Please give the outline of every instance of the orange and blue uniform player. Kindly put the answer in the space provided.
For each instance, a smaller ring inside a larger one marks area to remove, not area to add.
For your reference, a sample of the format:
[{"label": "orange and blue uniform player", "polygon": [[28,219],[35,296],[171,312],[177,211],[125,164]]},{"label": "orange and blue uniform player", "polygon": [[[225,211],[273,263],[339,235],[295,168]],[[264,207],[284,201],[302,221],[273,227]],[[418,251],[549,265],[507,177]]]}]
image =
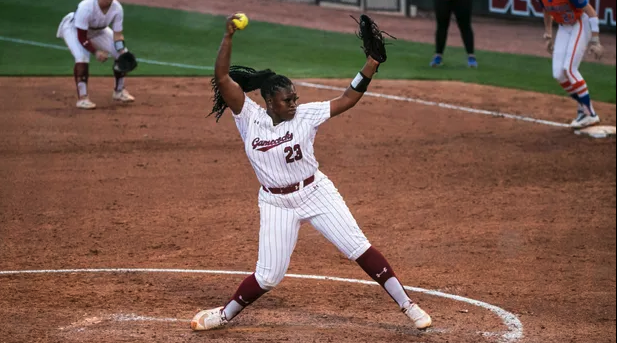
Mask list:
[{"label": "orange and blue uniform player", "polygon": [[[545,31],[544,38],[547,43],[547,47],[553,58],[553,75],[565,91],[569,93],[572,98],[578,102],[578,111],[577,118],[571,123],[571,127],[577,129],[590,126],[599,123],[600,119],[593,107],[587,84],[579,71],[579,67],[588,50],[599,59],[602,55],[603,49],[600,43],[598,14],[588,0],[538,0],[544,8],[544,15]],[[555,38],[553,41],[553,21],[560,25]]]}]

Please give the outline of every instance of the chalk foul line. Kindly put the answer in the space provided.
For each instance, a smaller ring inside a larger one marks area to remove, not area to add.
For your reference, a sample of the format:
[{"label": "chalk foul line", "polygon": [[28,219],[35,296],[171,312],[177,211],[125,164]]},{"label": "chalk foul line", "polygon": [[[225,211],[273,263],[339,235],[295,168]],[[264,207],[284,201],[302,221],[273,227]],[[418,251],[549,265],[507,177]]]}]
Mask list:
[{"label": "chalk foul line", "polygon": [[[372,92],[366,92],[364,96],[368,96],[392,100],[401,101],[436,107],[470,113],[510,119],[563,128],[571,127],[567,124],[544,120],[536,119],[532,117],[492,111],[476,109],[468,107],[430,101],[407,97],[390,95]],[[142,63],[187,69],[204,70],[215,70],[210,66],[204,66],[167,62],[138,58],[137,60]],[[59,50],[69,50],[64,46],[45,43],[8,37],[0,36],[0,41],[4,41],[13,43],[40,47]],[[345,88],[331,86],[305,82],[296,82],[296,85],[318,89],[341,91],[345,91]]]},{"label": "chalk foul line", "polygon": [[[506,332],[490,333],[492,332],[483,333],[487,337],[498,337],[500,343],[514,343],[519,341],[523,336],[523,326],[516,315],[496,306],[480,301],[456,295],[446,293],[434,290],[430,290],[414,287],[404,286],[405,289],[410,291],[448,299],[465,303],[485,309],[497,315],[508,329]],[[216,270],[163,269],[133,268],[113,268],[109,269],[72,269],[50,270],[29,270],[7,271],[0,271],[0,276],[31,274],[61,274],[84,273],[177,273],[210,274],[243,275],[251,275],[252,272]],[[286,274],[286,277],[291,278],[341,282],[375,286],[380,285],[373,281],[325,276],[297,274]],[[134,315],[115,315],[111,318],[117,321],[149,321],[147,320],[174,322],[172,321],[184,322],[184,319],[164,318],[158,318]]]}]

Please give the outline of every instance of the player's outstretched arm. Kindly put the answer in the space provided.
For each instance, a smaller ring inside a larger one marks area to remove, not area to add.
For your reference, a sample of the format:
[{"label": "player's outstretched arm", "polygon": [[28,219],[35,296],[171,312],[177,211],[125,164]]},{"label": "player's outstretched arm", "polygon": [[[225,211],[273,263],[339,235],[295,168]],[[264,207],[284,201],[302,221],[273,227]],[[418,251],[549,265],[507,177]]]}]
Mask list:
[{"label": "player's outstretched arm", "polygon": [[113,34],[114,46],[116,50],[117,51],[121,54],[128,52],[128,49],[125,44],[125,39],[124,35],[122,31],[118,31],[120,32],[114,32]]},{"label": "player's outstretched arm", "polygon": [[588,15],[590,24],[591,26],[592,35],[593,37],[597,37],[599,38],[600,31],[599,26],[599,20],[597,12],[591,4],[587,4],[583,9],[584,12]]},{"label": "player's outstretched arm", "polygon": [[548,11],[544,11],[544,24],[545,28],[544,39],[548,39],[552,38],[553,32],[553,18]]},{"label": "player's outstretched arm", "polygon": [[217,58],[215,64],[215,82],[223,99],[229,108],[236,114],[241,112],[244,105],[245,95],[240,85],[233,80],[229,74],[231,60],[232,44],[232,39],[234,34],[237,29],[232,19],[239,19],[237,16],[233,15],[227,18],[226,26],[226,30],[218,52]]},{"label": "player's outstretched arm", "polygon": [[591,4],[587,4],[582,10],[589,16],[589,22],[591,27],[592,35],[591,42],[590,40],[589,50],[597,59],[601,59],[603,55],[604,49],[600,41],[600,30],[598,14],[594,8]]},{"label": "player's outstretched arm", "polygon": [[373,76],[376,72],[379,63],[370,56],[368,56],[365,65],[342,95],[332,100],[330,104],[331,111],[331,117],[334,117],[348,110],[357,104],[364,94]]},{"label": "player's outstretched arm", "polygon": [[544,15],[544,20],[545,32],[543,36],[544,41],[545,39],[547,51],[551,54],[552,54],[554,49],[553,30],[553,18],[549,12],[545,10]]}]

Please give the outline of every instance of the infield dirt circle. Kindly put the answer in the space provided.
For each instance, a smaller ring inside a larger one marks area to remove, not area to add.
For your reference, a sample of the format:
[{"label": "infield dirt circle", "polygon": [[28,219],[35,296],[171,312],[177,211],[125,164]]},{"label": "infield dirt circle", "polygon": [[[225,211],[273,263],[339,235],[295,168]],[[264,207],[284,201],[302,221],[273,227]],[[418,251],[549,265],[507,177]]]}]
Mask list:
[{"label": "infield dirt circle", "polygon": [[[365,97],[355,109],[321,126],[315,146],[321,170],[334,181],[370,241],[384,253],[405,285],[476,299],[513,313],[523,325],[523,343],[615,342],[615,275],[616,155],[614,139],[597,140],[576,136],[568,129],[395,100]],[[205,118],[212,104],[208,78],[130,78],[126,83],[137,101],[129,106],[111,103],[111,78],[90,78],[91,97],[100,107],[87,113],[74,108],[74,84],[71,77],[53,78],[0,78],[0,271],[49,269],[118,268],[198,269],[252,272],[257,258],[258,227],[257,182],[229,112],[216,124],[214,118]],[[224,305],[244,275],[176,273],[67,273],[0,275],[0,343],[43,342],[378,342],[471,343],[503,341],[507,328],[502,318],[482,307],[422,293],[410,293],[434,318],[435,328],[427,333],[416,332],[382,289],[362,284],[288,278],[221,331],[192,333],[187,322],[198,309]],[[460,83],[374,80],[370,91],[533,117],[566,124],[572,117],[572,102],[563,97],[466,84],[463,98]],[[309,225],[303,228],[288,273],[369,280],[362,270],[344,257]],[[302,102],[330,99],[339,93],[299,86]],[[615,105],[598,103],[606,124],[615,125]],[[259,3],[250,1],[236,8],[259,20]],[[346,86],[350,80],[302,80],[334,86]],[[174,7],[195,6],[189,1],[170,3]],[[207,1],[209,7],[222,6],[223,1]],[[311,6],[296,5],[305,14]]]}]

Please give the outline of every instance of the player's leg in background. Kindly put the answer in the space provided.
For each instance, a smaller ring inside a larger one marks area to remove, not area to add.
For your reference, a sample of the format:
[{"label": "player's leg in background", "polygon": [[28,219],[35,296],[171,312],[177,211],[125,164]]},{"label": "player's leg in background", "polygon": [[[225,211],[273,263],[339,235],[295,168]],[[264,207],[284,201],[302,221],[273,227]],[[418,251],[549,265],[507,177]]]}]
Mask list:
[{"label": "player's leg in background", "polygon": [[89,66],[90,54],[82,45],[79,41],[76,29],[71,25],[67,23],[62,30],[62,37],[74,58],[75,62],[74,67],[74,77],[78,96],[77,107],[85,109],[92,109],[97,106],[88,99],[88,90],[87,86],[89,75]]},{"label": "player's leg in background", "polygon": [[[92,43],[99,49],[106,51],[114,58],[114,62],[121,54],[115,49],[113,31],[108,27],[91,39]],[[126,74],[113,70],[115,81],[113,99],[124,102],[131,102],[135,100],[133,96],[131,96],[125,88],[125,82]]]},{"label": "player's leg in background", "polygon": [[572,92],[575,93],[579,100],[579,103],[583,105],[585,112],[582,117],[574,120],[572,124],[573,127],[580,127],[592,125],[600,121],[593,106],[587,84],[580,72],[579,68],[585,56],[591,37],[591,32],[588,15],[583,15],[579,22],[575,24],[567,46],[563,68],[570,84],[572,85]]},{"label": "player's leg in background", "polygon": [[275,287],[282,281],[289,266],[292,254],[297,242],[300,225],[300,219],[293,209],[281,208],[260,200],[260,216],[259,253],[256,272],[244,280],[223,310],[226,320],[231,320],[245,308],[267,292]]},{"label": "player's leg in background", "polygon": [[430,327],[430,317],[414,304],[386,259],[376,248],[372,247],[365,235],[361,230],[342,197],[330,180],[322,180],[317,189],[306,201],[306,209],[299,210],[300,216],[309,220],[311,224],[344,254],[348,258],[354,261],[375,281],[382,286],[403,311],[407,313],[412,308],[417,312],[421,311],[426,317],[421,325],[415,324],[420,328]]},{"label": "player's leg in background", "polygon": [[472,26],[472,8],[473,0],[456,0],[458,1],[453,1],[454,11],[459,29],[468,57],[468,67],[477,67],[477,61],[475,55],[475,47],[474,34]]},{"label": "player's leg in background", "polygon": [[568,94],[578,103],[580,115],[581,111],[584,115],[584,108],[577,93],[573,87],[574,85],[569,81],[564,66],[566,63],[567,51],[570,40],[573,33],[573,28],[566,26],[559,26],[554,43],[554,47],[552,60],[553,76],[555,79]]},{"label": "player's leg in background", "polygon": [[430,64],[433,67],[437,67],[441,65],[443,61],[443,54],[444,54],[447,41],[448,32],[452,13],[452,0],[433,0],[437,27],[435,35],[435,55]]}]

